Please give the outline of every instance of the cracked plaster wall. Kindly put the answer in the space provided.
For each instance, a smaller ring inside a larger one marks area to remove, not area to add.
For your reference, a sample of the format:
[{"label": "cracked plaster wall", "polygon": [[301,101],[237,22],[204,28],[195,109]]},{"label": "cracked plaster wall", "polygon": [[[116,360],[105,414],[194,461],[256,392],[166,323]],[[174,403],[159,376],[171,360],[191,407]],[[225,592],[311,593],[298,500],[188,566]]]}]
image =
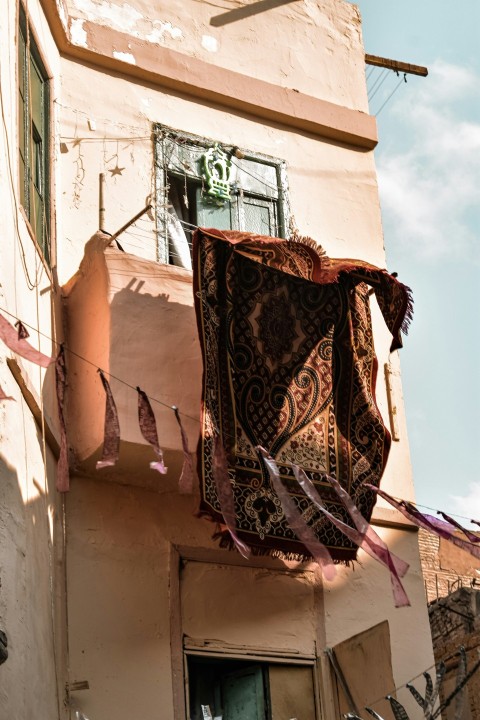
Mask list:
[{"label": "cracked plaster wall", "polygon": [[357,7],[342,0],[305,0],[269,9],[216,26],[228,18],[227,13],[249,8],[246,2],[231,1],[202,3],[197,0],[176,0],[172,2],[139,0],[124,2],[109,0],[67,0],[71,21],[73,42],[85,47],[82,22],[87,21],[116,30],[143,41],[155,51],[155,46],[160,45],[240,73],[299,91],[325,100],[368,112],[364,74],[364,53],[362,44],[360,16]]}]

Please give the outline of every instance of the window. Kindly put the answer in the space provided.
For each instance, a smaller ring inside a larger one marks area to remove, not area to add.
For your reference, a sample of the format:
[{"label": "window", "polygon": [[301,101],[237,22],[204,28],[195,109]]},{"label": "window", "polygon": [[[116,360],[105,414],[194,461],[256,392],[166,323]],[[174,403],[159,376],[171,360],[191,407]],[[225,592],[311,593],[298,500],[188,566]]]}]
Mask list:
[{"label": "window", "polygon": [[242,150],[234,146],[227,146],[189,134],[182,134],[163,126],[156,126],[157,214],[157,225],[159,233],[159,261],[191,268],[191,234],[196,226],[250,231],[258,234],[284,237],[288,223],[286,167],[283,161]]},{"label": "window", "polygon": [[49,89],[48,78],[24,11],[20,5],[18,45],[18,119],[20,200],[31,226],[38,244],[46,260],[50,261],[49,220],[48,202],[49,198],[49,135]]},{"label": "window", "polygon": [[193,720],[208,720],[218,718],[225,720],[283,720],[293,718],[305,720],[315,720],[317,716],[316,711],[313,666],[280,662],[259,661],[254,658],[246,659],[220,659],[212,654],[203,656],[187,655],[188,683],[188,709],[187,716]]}]

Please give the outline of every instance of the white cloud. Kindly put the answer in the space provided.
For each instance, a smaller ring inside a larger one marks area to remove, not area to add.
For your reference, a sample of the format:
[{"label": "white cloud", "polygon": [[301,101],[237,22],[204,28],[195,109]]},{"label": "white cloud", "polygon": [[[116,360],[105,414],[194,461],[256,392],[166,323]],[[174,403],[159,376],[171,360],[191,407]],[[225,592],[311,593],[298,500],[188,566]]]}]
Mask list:
[{"label": "white cloud", "polygon": [[[480,521],[480,482],[478,483],[470,483],[466,494],[462,496],[451,496],[451,512],[466,518],[474,519]],[[468,523],[460,521],[463,524],[468,527]],[[472,526],[478,531],[478,526]]]},{"label": "white cloud", "polygon": [[393,121],[400,136],[397,146],[410,139],[404,152],[380,145],[377,164],[380,191],[386,231],[400,247],[416,256],[442,259],[449,255],[471,259],[478,256],[480,217],[480,164],[477,159],[480,148],[480,122],[469,120],[470,104],[480,91],[480,78],[468,69],[437,61],[431,68],[429,76],[411,88],[407,86],[400,100],[395,101],[390,109],[389,130]]}]

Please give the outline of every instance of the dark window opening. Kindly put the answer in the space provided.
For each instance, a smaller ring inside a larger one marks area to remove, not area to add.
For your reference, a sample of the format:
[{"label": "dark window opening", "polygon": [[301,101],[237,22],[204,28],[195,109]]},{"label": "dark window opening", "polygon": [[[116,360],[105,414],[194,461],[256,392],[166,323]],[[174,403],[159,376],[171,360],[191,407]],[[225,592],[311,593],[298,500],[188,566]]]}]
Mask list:
[{"label": "dark window opening", "polygon": [[317,716],[313,672],[313,666],[307,665],[272,662],[257,661],[252,657],[245,659],[235,659],[187,655],[189,720],[208,720],[217,718],[223,720],[283,720],[293,718],[305,720],[315,720]]},{"label": "dark window opening", "polygon": [[[196,226],[247,231],[256,234],[285,237],[289,219],[288,214],[286,166],[283,161],[253,153],[188,134],[182,134],[160,125],[155,128],[156,146],[157,192],[157,223],[159,239],[159,261],[191,268],[191,238]],[[214,195],[205,167],[205,155],[213,148],[217,148],[222,160],[218,167],[226,171],[220,174],[226,185],[222,194]]]}]

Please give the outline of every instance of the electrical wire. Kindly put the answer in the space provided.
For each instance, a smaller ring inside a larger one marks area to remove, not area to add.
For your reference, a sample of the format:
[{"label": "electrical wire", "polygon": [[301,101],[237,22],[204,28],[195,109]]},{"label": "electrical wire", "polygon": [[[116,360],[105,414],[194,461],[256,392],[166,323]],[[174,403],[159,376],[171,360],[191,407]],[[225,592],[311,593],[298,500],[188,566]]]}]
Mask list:
[{"label": "electrical wire", "polygon": [[369,89],[368,94],[372,93],[377,86],[381,79],[388,73],[388,69],[387,68],[383,68],[383,70],[379,73],[377,77],[373,83],[371,88]]},{"label": "electrical wire", "polygon": [[378,116],[382,110],[393,96],[399,88],[402,83],[405,82],[405,75],[404,78],[401,78],[398,83],[394,89],[387,98],[380,108],[375,114],[376,118]]},{"label": "electrical wire", "polygon": [[370,103],[371,102],[377,93],[378,93],[386,79],[389,77],[388,72],[383,78],[376,88],[372,93],[368,95],[368,99]]}]

